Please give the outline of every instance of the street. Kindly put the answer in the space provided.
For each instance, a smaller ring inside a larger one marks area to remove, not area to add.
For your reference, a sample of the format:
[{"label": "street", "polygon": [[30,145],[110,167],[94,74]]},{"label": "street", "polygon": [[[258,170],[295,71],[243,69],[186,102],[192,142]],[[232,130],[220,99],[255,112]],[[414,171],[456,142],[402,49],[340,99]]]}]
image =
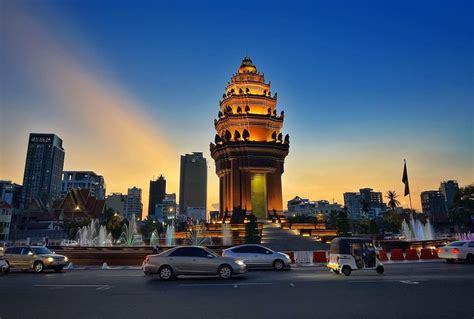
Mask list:
[{"label": "street", "polygon": [[144,276],[140,270],[134,269],[110,270],[70,270],[59,274],[53,273],[36,274],[11,271],[9,275],[0,277],[0,319],[27,318],[248,318],[468,318],[474,318],[474,266],[470,264],[457,264],[449,265],[443,262],[426,263],[386,264],[386,274],[378,275],[374,272],[355,272],[349,277],[335,275],[323,267],[299,267],[286,271],[251,271],[242,276],[226,281],[213,277],[182,277],[170,282],[160,281],[157,276]]}]

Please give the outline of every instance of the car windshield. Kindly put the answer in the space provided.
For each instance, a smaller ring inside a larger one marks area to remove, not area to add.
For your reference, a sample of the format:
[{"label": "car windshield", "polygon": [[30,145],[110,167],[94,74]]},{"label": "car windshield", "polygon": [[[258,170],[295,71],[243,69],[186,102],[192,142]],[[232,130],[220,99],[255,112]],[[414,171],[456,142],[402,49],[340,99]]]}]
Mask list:
[{"label": "car windshield", "polygon": [[45,247],[32,247],[31,249],[36,255],[51,254],[53,253],[47,248]]},{"label": "car windshield", "polygon": [[458,247],[462,246],[467,242],[460,241],[456,241],[454,242],[453,242],[447,245],[447,246],[451,246]]}]

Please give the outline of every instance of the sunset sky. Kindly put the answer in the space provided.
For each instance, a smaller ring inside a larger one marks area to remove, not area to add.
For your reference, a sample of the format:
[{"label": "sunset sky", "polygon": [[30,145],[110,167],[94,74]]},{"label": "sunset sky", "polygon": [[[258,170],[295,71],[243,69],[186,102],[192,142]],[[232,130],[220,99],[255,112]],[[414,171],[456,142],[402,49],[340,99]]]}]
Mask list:
[{"label": "sunset sky", "polygon": [[325,199],[342,203],[342,193],[370,186],[377,191],[395,190],[403,193],[401,179],[404,157],[407,161],[414,206],[420,208],[419,192],[438,188],[441,181],[455,178],[462,186],[474,182],[473,5],[470,1],[88,1],[0,1],[0,178],[22,183],[29,132],[54,133],[63,138],[65,151],[65,170],[92,170],[105,177],[108,192],[126,192],[128,187],[136,186],[143,189],[144,211],[146,215],[150,178],[163,174],[167,180],[167,192],[179,192],[179,155],[202,151],[208,162],[208,207],[214,210],[218,201],[218,181],[208,147],[215,134],[213,124],[225,86],[245,55],[249,55],[278,95],[278,109],[285,111],[284,133],[290,133],[291,143],[283,177],[284,203],[297,195],[315,200]]}]

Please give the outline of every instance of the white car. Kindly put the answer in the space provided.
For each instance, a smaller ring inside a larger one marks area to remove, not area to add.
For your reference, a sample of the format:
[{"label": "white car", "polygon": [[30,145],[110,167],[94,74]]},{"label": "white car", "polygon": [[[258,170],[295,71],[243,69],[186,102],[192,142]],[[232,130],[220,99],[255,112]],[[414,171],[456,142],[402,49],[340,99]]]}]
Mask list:
[{"label": "white car", "polygon": [[445,260],[449,263],[455,262],[453,261],[457,260],[465,260],[469,262],[474,262],[474,240],[461,240],[452,242],[445,246],[438,249],[438,254],[439,258],[447,259]]},{"label": "white car", "polygon": [[266,247],[260,245],[252,244],[246,244],[244,245],[237,246],[223,250],[222,256],[226,257],[230,257],[238,259],[243,260],[246,265],[250,268],[273,268],[277,270],[281,270],[285,268],[289,268],[291,264],[291,260],[289,256],[283,253],[274,251]]}]

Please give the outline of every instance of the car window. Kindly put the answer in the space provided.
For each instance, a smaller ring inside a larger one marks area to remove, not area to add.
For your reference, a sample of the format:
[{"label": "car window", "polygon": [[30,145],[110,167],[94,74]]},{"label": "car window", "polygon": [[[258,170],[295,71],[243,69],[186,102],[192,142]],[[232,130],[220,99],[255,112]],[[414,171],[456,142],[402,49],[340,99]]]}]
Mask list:
[{"label": "car window", "polygon": [[250,253],[251,251],[251,246],[241,246],[243,247],[239,247],[232,249],[232,252],[237,253]]},{"label": "car window", "polygon": [[28,254],[31,250],[28,248],[23,248],[21,254],[24,255],[28,255]]},{"label": "car window", "polygon": [[20,247],[11,247],[13,248],[8,248],[5,252],[5,254],[20,254],[22,250],[22,248]]},{"label": "car window", "polygon": [[453,242],[447,245],[448,246],[460,247],[464,245],[467,242],[460,241],[457,241]]},{"label": "car window", "polygon": [[179,248],[170,254],[169,256],[192,257],[207,257],[208,253],[204,250],[200,248],[194,247],[181,247],[183,248]]},{"label": "car window", "polygon": [[474,241],[471,241],[468,246],[469,247],[474,247]]},{"label": "car window", "polygon": [[51,254],[53,253],[47,248],[45,247],[34,247],[32,248],[31,248],[34,253],[38,255]]},{"label": "car window", "polygon": [[268,250],[262,247],[258,246],[253,246],[252,250],[253,250],[254,253],[259,254],[267,254]]}]

